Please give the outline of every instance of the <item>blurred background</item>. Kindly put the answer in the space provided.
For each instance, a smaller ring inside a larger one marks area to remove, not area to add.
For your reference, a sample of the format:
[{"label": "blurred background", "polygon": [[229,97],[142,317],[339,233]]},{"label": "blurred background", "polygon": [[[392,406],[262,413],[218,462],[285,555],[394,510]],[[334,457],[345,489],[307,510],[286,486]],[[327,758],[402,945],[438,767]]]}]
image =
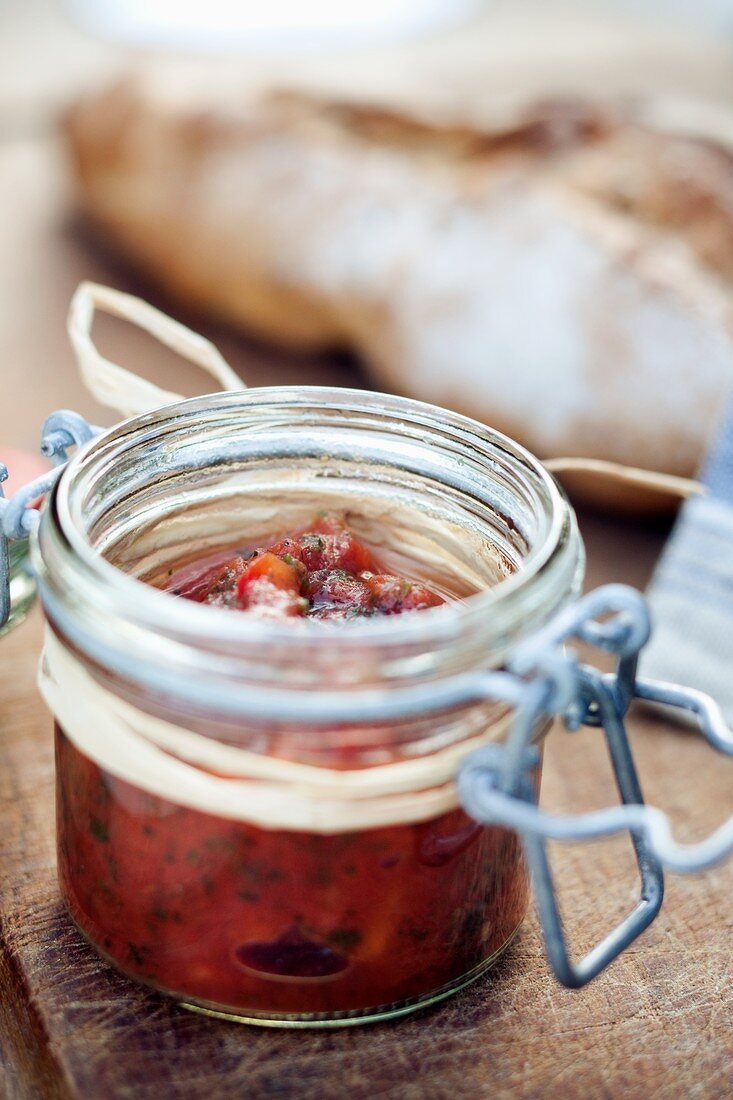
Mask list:
[{"label": "blurred background", "polygon": [[[114,414],[96,408],[79,383],[64,332],[67,304],[78,281],[86,277],[138,293],[210,336],[249,384],[318,383],[382,387],[457,408],[513,433],[542,455],[585,454],[686,475],[693,474],[733,377],[733,5],[725,0],[587,0],[579,4],[490,0],[310,0],[206,0],[0,0],[0,351],[4,398],[0,406],[0,443],[35,450],[43,415],[57,407],[72,407],[105,424]],[[205,385],[196,372],[120,322],[101,322],[98,339],[108,356],[186,394]]]}]

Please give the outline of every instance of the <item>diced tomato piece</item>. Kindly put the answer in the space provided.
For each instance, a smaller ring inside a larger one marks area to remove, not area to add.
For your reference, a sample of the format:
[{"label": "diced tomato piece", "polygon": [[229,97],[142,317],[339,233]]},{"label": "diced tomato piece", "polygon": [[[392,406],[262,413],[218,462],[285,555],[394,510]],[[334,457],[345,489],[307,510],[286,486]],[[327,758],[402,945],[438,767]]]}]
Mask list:
[{"label": "diced tomato piece", "polygon": [[241,598],[245,595],[248,587],[255,581],[265,577],[274,587],[286,590],[300,591],[302,571],[298,570],[295,563],[289,563],[271,552],[267,551],[251,559],[242,575],[237,582],[237,595]]},{"label": "diced tomato piece", "polygon": [[294,591],[278,587],[265,577],[261,577],[250,584],[243,595],[234,606],[240,610],[256,614],[261,618],[279,619],[305,616],[309,602]]},{"label": "diced tomato piece", "polygon": [[229,604],[233,599],[236,582],[246,568],[246,561],[239,555],[222,562],[220,554],[217,559],[209,564],[205,562],[186,566],[172,574],[168,583],[168,590],[189,600],[200,602]]},{"label": "diced tomato piece", "polygon": [[243,557],[238,556],[229,560],[213,578],[207,589],[200,598],[205,602],[217,602],[223,597],[230,597],[239,579],[248,567]]},{"label": "diced tomato piece", "polygon": [[285,559],[300,560],[301,547],[297,536],[286,536],[278,541],[268,548],[268,552]]},{"label": "diced tomato piece", "polygon": [[399,614],[405,611],[425,609],[443,604],[443,598],[420,583],[408,581],[393,575],[364,572],[360,575],[371,595],[376,613],[384,615]]},{"label": "diced tomato piece", "polygon": [[299,557],[309,572],[325,569],[330,570],[341,570],[354,574],[372,568],[372,557],[368,549],[357,541],[351,532],[343,528],[338,531],[330,532],[310,531],[301,535],[298,541],[301,547]]},{"label": "diced tomato piece", "polygon": [[300,595],[303,570],[299,563],[289,563],[269,552],[264,552],[249,562],[236,587],[237,605],[241,610],[256,611],[261,617],[274,618],[285,618],[303,616],[308,608],[308,602]]},{"label": "diced tomato piece", "polygon": [[342,570],[322,570],[308,577],[307,593],[310,599],[311,615],[320,619],[333,618],[349,618],[372,613],[373,600],[368,587],[360,578],[352,576]]}]

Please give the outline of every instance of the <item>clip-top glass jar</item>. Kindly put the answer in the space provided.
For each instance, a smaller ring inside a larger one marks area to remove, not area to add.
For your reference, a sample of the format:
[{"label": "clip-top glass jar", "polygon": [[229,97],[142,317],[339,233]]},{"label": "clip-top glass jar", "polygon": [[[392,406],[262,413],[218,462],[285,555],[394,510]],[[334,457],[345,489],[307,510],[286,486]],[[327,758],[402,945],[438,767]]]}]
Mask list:
[{"label": "clip-top glass jar", "polygon": [[[504,736],[507,706],[478,699],[459,703],[440,689],[475,670],[501,667],[519,640],[544,623],[580,589],[584,556],[573,513],[550,474],[520,446],[471,420],[406,399],[342,389],[272,388],[195,398],[134,418],[94,439],[63,471],[42,518],[33,556],[49,626],[42,686],[57,719],[58,844],[61,888],[72,917],[97,950],[127,974],[192,1006],[251,1022],[288,1026],[341,1025],[399,1015],[455,992],[481,974],[509,944],[526,912],[528,880],[520,843],[512,832],[474,822],[460,809],[453,777],[470,749]],[[417,614],[340,624],[271,622],[177,599],[159,590],[173,570],[211,551],[272,537],[308,522],[322,508],[338,514],[387,562],[461,597]]]}]

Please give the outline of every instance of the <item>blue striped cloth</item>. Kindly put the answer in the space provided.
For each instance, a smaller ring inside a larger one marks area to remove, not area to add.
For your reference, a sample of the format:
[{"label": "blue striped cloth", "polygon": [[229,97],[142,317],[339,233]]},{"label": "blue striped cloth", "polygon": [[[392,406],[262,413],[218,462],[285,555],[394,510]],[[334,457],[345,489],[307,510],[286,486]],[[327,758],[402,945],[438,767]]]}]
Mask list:
[{"label": "blue striped cloth", "polygon": [[733,724],[733,400],[729,405],[700,476],[707,494],[686,500],[648,589],[653,622],[653,636],[641,663],[642,675],[679,682],[710,693],[722,707],[729,724]]}]

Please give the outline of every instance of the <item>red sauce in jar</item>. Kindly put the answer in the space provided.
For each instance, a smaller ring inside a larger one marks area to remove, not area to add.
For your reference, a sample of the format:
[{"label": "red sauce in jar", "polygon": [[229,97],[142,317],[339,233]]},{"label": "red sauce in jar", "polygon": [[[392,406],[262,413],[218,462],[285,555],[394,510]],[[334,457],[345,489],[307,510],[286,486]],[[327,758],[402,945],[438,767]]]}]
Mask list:
[{"label": "red sauce in jar", "polygon": [[301,618],[344,621],[375,616],[386,616],[427,609],[445,603],[444,597],[424,584],[389,573],[379,564],[371,550],[357,540],[344,522],[333,516],[323,515],[308,527],[279,539],[268,547],[218,555],[174,573],[164,587],[175,594],[195,601],[245,612],[269,619]]},{"label": "red sauce in jar", "polygon": [[330,836],[263,829],[181,807],[142,792],[109,775],[87,759],[59,732],[57,747],[61,883],[73,917],[93,942],[121,969],[167,992],[245,1015],[335,1013],[364,1010],[422,997],[459,981],[499,951],[523,919],[527,902],[527,878],[518,838],[502,829],[478,826],[457,809],[432,821]]},{"label": "red sauce in jar", "polygon": [[[524,917],[527,901],[527,876],[518,838],[501,828],[478,826],[458,808],[430,821],[328,835],[265,829],[174,804],[117,779],[92,762],[57,729],[59,860],[62,888],[74,919],[97,947],[122,970],[179,998],[253,1017],[356,1014],[422,1000],[461,985],[503,947]],[[345,621],[355,617],[413,612],[442,603],[444,598],[422,584],[384,573],[372,554],[339,522],[326,518],[263,549],[209,559],[173,574],[168,588],[180,596],[270,618],[307,617]]]}]

